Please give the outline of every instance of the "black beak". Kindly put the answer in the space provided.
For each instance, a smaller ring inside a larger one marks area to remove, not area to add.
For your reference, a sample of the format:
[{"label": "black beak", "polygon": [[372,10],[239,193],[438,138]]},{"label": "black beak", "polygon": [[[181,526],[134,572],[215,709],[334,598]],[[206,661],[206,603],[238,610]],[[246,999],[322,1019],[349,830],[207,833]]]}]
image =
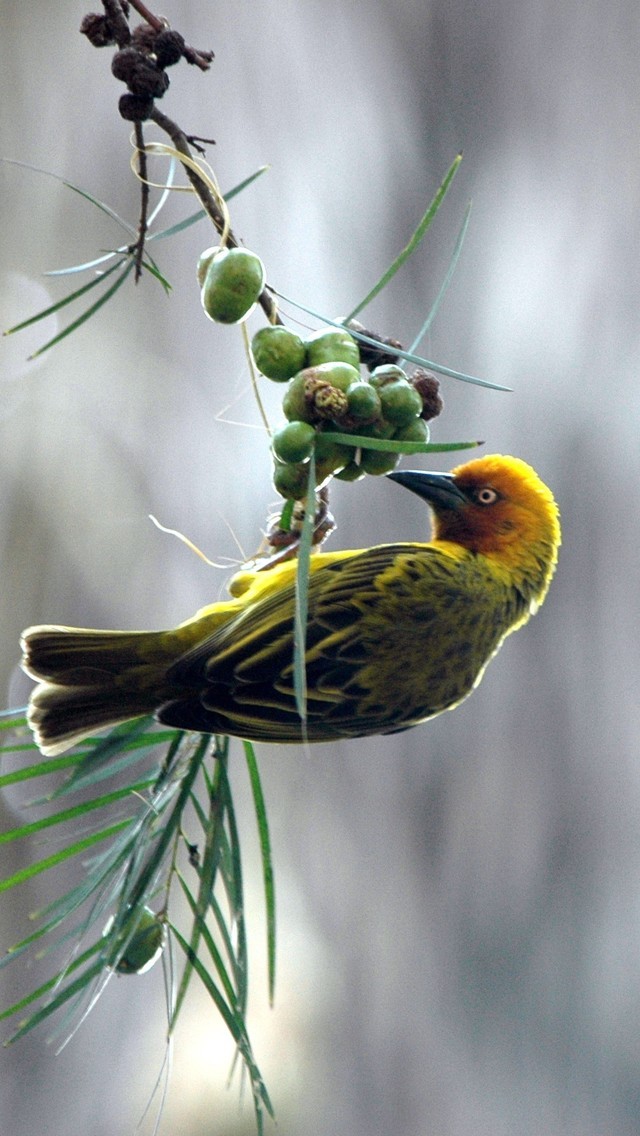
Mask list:
[{"label": "black beak", "polygon": [[468,504],[468,498],[456,484],[452,474],[446,473],[431,472],[416,470],[399,470],[387,475],[389,479],[393,480],[416,494],[433,507],[436,512],[443,510],[457,510]]}]

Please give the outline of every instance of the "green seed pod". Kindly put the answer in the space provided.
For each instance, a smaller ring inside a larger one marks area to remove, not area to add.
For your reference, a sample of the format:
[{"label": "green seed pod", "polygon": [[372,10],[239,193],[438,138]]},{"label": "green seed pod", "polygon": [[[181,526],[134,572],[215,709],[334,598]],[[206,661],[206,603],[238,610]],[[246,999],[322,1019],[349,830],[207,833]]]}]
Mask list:
[{"label": "green seed pod", "polygon": [[375,368],[371,374],[369,380],[372,386],[378,389],[391,382],[398,381],[409,381],[406,373],[400,366],[393,364],[387,364]]},{"label": "green seed pod", "polygon": [[202,252],[198,260],[196,272],[199,286],[202,288],[204,284],[209,267],[215,255],[221,251],[221,246],[212,246]]},{"label": "green seed pod", "polygon": [[283,326],[268,326],[260,329],[253,337],[251,347],[255,362],[259,370],[267,377],[277,382],[282,382],[291,378],[305,366],[306,356],[305,345],[299,336]]},{"label": "green seed pod", "polygon": [[366,473],[373,475],[381,475],[393,472],[398,463],[400,454],[374,450],[362,449],[360,457],[360,468]]},{"label": "green seed pod", "polygon": [[273,480],[274,487],[279,494],[286,499],[299,500],[305,497],[307,491],[309,468],[308,463],[292,465],[276,461],[274,465]]},{"label": "green seed pod", "polygon": [[422,399],[413,386],[405,380],[400,380],[383,385],[379,389],[382,413],[385,420],[392,423],[397,427],[402,427],[409,424],[412,420],[419,416],[422,409]]},{"label": "green seed pod", "polygon": [[308,398],[306,385],[307,373],[303,370],[293,377],[289,383],[283,397],[282,408],[285,415],[290,421],[296,421],[313,422],[319,420],[313,405],[313,398]]},{"label": "green seed pod", "polygon": [[290,464],[294,464],[306,461],[311,454],[316,436],[316,432],[313,426],[304,421],[290,421],[273,435],[272,444],[273,453],[280,461]]},{"label": "green seed pod", "polygon": [[159,958],[164,947],[165,935],[165,929],[164,922],[150,909],[145,907],[136,928],[115,968],[118,973],[127,974],[141,974],[150,969]]},{"label": "green seed pod", "polygon": [[427,442],[429,438],[429,429],[425,420],[420,417],[411,420],[409,424],[395,431],[393,435],[394,440],[416,442]]},{"label": "green seed pod", "polygon": [[232,248],[222,250],[214,256],[209,265],[201,293],[201,302],[206,314],[214,321],[229,324],[241,322],[248,317],[253,310],[263,289],[265,281],[265,270],[262,262],[257,255],[244,248]]},{"label": "green seed pod", "polygon": [[378,392],[367,381],[358,381],[350,386],[346,391],[348,416],[355,420],[355,427],[375,421],[381,415],[381,404]]},{"label": "green seed pod", "polygon": [[334,475],[337,479],[347,482],[353,482],[361,479],[365,476],[365,472],[355,460],[353,460],[341,470],[336,472]]},{"label": "green seed pod", "polygon": [[320,330],[311,335],[306,341],[308,360],[310,366],[337,361],[348,363],[358,369],[360,364],[360,356],[357,343],[348,331],[335,328]]}]

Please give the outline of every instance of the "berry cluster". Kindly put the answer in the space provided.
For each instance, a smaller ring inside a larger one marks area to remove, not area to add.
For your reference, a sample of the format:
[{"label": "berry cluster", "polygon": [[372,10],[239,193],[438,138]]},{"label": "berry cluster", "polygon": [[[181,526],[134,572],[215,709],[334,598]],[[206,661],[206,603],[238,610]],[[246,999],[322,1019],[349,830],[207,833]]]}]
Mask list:
[{"label": "berry cluster", "polygon": [[[331,475],[346,481],[356,480],[367,474],[379,475],[391,472],[397,465],[401,452],[376,449],[362,444],[363,438],[409,442],[426,442],[428,438],[427,418],[433,417],[434,398],[425,399],[419,388],[437,390],[437,379],[422,372],[410,378],[397,363],[375,366],[369,374],[363,374],[358,343],[346,329],[322,329],[304,340],[281,325],[258,330],[252,341],[252,351],[257,367],[269,379],[287,384],[283,399],[283,410],[288,422],[273,435],[272,446],[275,461],[273,481],[276,489],[284,498],[299,499],[305,495],[308,475],[307,461],[315,453],[317,483],[322,485]],[[335,433],[354,436],[354,444],[334,440]]]},{"label": "berry cluster", "polygon": [[[410,377],[396,362],[400,346],[395,340],[379,340],[352,323],[353,329],[377,340],[375,345],[363,344],[362,351],[349,329],[336,327],[317,331],[304,340],[283,325],[264,326],[254,336],[250,347],[257,367],[266,378],[286,385],[282,405],[287,422],[273,435],[274,487],[286,499],[299,500],[306,496],[310,455],[315,455],[317,485],[321,485],[331,477],[353,482],[366,474],[382,475],[394,470],[403,451],[400,445],[392,451],[364,444],[366,439],[399,443],[425,443],[429,436],[427,422],[443,409],[436,377],[418,367]],[[245,248],[215,247],[207,248],[198,259],[197,274],[203,309],[210,319],[227,325],[242,322],[251,314],[265,286],[265,268],[259,257]],[[354,437],[353,445],[343,439],[345,435]]]}]

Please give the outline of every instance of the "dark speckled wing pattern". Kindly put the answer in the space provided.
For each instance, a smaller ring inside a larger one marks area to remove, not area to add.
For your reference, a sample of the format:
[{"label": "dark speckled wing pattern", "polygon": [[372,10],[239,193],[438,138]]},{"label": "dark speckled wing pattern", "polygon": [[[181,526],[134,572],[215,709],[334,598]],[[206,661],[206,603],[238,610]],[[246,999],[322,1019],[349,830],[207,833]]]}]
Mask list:
[{"label": "dark speckled wing pattern", "polygon": [[527,605],[521,596],[494,574],[485,559],[464,551],[455,556],[433,545],[398,544],[374,547],[316,570],[309,581],[306,643],[307,703],[304,723],[296,707],[293,679],[294,585],[285,587],[234,618],[171,666],[167,679],[185,691],[161,707],[157,715],[163,723],[179,728],[239,736],[258,741],[319,741],[378,734],[403,729],[455,705],[470,692],[505,635],[527,618]]}]

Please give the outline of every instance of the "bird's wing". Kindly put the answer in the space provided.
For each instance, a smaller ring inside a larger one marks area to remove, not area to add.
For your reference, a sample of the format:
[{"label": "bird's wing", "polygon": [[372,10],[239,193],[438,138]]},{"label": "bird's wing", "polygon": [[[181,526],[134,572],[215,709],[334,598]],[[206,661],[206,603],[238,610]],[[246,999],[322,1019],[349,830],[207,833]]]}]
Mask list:
[{"label": "bird's wing", "polygon": [[[168,724],[271,741],[319,740],[378,733],[399,728],[409,721],[415,692],[411,682],[412,652],[427,650],[423,637],[437,618],[442,604],[461,603],[460,560],[431,545],[397,544],[379,546],[329,561],[311,575],[308,588],[308,616],[305,637],[306,684],[306,718],[303,724],[296,702],[293,672],[295,584],[291,583],[251,605],[174,663],[167,680],[186,692],[161,709],[159,718]],[[404,677],[400,690],[387,686],[399,674]],[[419,705],[413,720],[427,716]]]}]

